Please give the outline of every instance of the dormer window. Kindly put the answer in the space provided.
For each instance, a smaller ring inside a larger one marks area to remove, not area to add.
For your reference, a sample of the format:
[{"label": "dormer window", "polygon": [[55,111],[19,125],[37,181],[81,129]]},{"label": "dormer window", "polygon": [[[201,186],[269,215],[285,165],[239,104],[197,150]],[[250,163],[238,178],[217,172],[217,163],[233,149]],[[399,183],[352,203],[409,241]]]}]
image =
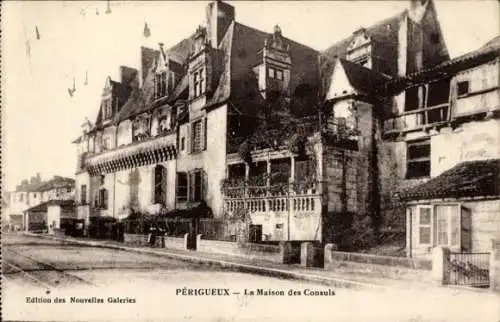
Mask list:
[{"label": "dormer window", "polygon": [[361,65],[359,66],[368,67],[369,59],[370,58],[366,55],[364,55],[354,60],[355,63]]},{"label": "dormer window", "polygon": [[279,70],[276,70],[276,79],[281,80],[283,80],[283,71]]},{"label": "dormer window", "polygon": [[275,77],[274,69],[273,68],[269,68],[268,73],[269,78],[275,78]]},{"label": "dormer window", "polygon": [[195,98],[200,96],[204,93],[204,89],[203,84],[204,86],[204,81],[203,68],[200,69],[193,73],[193,80],[194,92],[194,96]]},{"label": "dormer window", "polygon": [[112,116],[112,102],[111,98],[110,98],[103,100],[103,119],[106,120],[111,118]]},{"label": "dormer window", "polygon": [[154,94],[155,99],[158,99],[163,97],[166,96],[167,92],[167,74],[166,72],[162,72],[155,75],[155,96]]}]

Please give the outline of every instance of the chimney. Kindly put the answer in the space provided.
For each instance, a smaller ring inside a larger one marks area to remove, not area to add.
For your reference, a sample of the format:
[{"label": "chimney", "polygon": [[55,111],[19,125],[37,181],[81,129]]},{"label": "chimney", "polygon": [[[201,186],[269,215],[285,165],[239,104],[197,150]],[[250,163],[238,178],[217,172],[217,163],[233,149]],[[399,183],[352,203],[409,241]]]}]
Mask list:
[{"label": "chimney", "polygon": [[410,18],[414,21],[419,23],[422,19],[428,6],[429,2],[431,2],[431,0],[410,0],[409,15]]},{"label": "chimney", "polygon": [[131,82],[136,78],[138,73],[137,69],[122,65],[122,66],[119,67],[120,78],[119,78],[121,83],[124,85],[130,85]]},{"label": "chimney", "polygon": [[234,7],[230,5],[219,0],[217,0],[207,5],[206,12],[206,18],[208,37],[213,47],[218,47],[227,30],[230,25],[235,19],[235,12]]}]

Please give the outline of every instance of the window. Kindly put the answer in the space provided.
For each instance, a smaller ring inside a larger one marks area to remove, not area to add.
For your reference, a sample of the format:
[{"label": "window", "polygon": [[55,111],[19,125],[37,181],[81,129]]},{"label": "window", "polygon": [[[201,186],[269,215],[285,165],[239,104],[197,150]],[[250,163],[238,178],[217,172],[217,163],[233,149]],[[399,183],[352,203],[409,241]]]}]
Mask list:
[{"label": "window", "polygon": [[87,197],[86,199],[87,191],[87,186],[85,185],[81,185],[80,194],[80,203],[83,205],[87,203]]},{"label": "window", "polygon": [[367,67],[368,63],[368,56],[364,55],[355,59],[354,60],[353,62],[362,66]]},{"label": "window", "polygon": [[155,75],[155,93],[154,97],[157,99],[164,97],[168,93],[166,92],[167,86],[167,75],[166,71],[161,73]]},{"label": "window", "polygon": [[140,116],[133,121],[133,140],[136,141],[140,141],[145,139],[149,137],[150,135],[150,120],[148,116],[144,115]]},{"label": "window", "polygon": [[203,85],[204,81],[203,76],[203,69],[199,69],[201,70],[194,72],[193,77],[194,93],[194,97],[198,97],[201,96],[204,91]]},{"label": "window", "polygon": [[102,140],[102,148],[103,150],[107,150],[110,149],[110,138],[108,137],[103,137]]},{"label": "window", "polygon": [[422,245],[443,246],[460,246],[460,238],[461,220],[460,215],[461,207],[457,204],[448,204],[446,205],[422,205],[417,207],[418,241],[418,243]]},{"label": "window", "polygon": [[107,189],[103,188],[99,190],[99,203],[98,201],[99,208],[104,209],[108,209],[108,193]]},{"label": "window", "polygon": [[168,114],[163,116],[159,118],[159,132],[162,133],[167,132],[171,130],[171,123],[172,125],[171,119],[171,115],[169,112]]},{"label": "window", "polygon": [[457,96],[461,96],[465,95],[469,93],[469,81],[461,81],[457,83]]},{"label": "window", "polygon": [[275,70],[273,68],[269,68],[268,71],[268,77],[271,78],[275,78]]},{"label": "window", "polygon": [[185,172],[177,172],[176,197],[177,196],[177,201],[186,201],[188,196],[187,193],[188,184],[187,173]]},{"label": "window", "polygon": [[181,151],[184,151],[185,147],[185,139],[183,136],[181,139],[181,145],[180,143],[181,147]]},{"label": "window", "polygon": [[435,206],[436,220],[436,245],[445,246],[455,246],[459,245],[459,207],[456,205],[439,205]]},{"label": "window", "polygon": [[195,202],[201,201],[203,198],[203,170],[195,170],[189,173],[189,200]]},{"label": "window", "polygon": [[425,141],[408,142],[407,147],[407,164],[406,179],[410,179],[426,177],[430,175],[430,140],[423,140]]},{"label": "window", "polygon": [[432,228],[431,230],[432,224],[431,220],[432,216],[432,208],[429,206],[421,206],[417,208],[418,212],[418,232],[419,244],[431,244]]},{"label": "window", "polygon": [[426,90],[426,86],[418,86],[406,89],[405,94],[405,111],[409,111],[418,109],[423,108],[423,104]]},{"label": "window", "polygon": [[192,125],[192,152],[195,153],[199,152],[203,150],[202,126],[202,120],[197,120],[199,121],[195,121]]},{"label": "window", "polygon": [[161,165],[157,165],[154,169],[154,203],[157,204],[164,204],[166,199],[166,171],[165,167]]},{"label": "window", "polygon": [[276,70],[276,79],[281,80],[283,80],[283,71],[279,70]]},{"label": "window", "polygon": [[110,98],[103,100],[103,119],[106,120],[112,117],[112,102],[111,98]]},{"label": "window", "polygon": [[283,80],[284,80],[284,74],[283,70],[282,70],[275,68],[270,67],[269,69],[268,67],[268,77],[272,79]]}]

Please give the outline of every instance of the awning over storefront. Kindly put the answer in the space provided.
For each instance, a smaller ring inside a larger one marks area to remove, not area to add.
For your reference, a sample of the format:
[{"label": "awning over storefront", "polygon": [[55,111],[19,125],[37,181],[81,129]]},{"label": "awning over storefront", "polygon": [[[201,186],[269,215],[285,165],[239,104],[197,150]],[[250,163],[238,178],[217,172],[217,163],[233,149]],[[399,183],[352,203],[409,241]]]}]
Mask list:
[{"label": "awning over storefront", "polygon": [[499,187],[500,179],[500,159],[483,160],[463,162],[424,183],[398,193],[396,197],[403,201],[407,201],[437,199],[446,199],[450,198],[457,199],[463,198],[500,197],[500,191]]}]

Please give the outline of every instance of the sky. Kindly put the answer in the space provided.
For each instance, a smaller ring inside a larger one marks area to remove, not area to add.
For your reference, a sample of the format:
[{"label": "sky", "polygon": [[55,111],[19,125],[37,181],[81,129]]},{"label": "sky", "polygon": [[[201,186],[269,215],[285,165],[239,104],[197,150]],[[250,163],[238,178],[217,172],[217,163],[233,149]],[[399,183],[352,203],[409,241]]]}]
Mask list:
[{"label": "sky", "polygon": [[[140,45],[157,48],[160,41],[168,47],[189,36],[204,20],[207,1],[110,1],[111,14],[106,14],[107,1],[86,2],[82,1],[4,1],[2,5],[2,54],[2,183],[7,190],[13,189],[23,179],[39,172],[45,180],[54,175],[74,176],[76,165],[76,146],[70,143],[79,136],[82,124],[86,117],[95,122],[101,92],[107,76],[118,80],[118,66],[123,65],[139,68]],[[271,33],[276,23],[280,26],[284,36],[322,51],[361,27],[370,25],[400,12],[409,6],[409,1],[227,1],[235,7],[237,22]],[[449,54],[454,57],[478,48],[499,33],[499,3],[494,0],[434,0]],[[151,31],[149,39],[142,36],[146,21]],[[76,91],[71,98],[67,89],[73,87],[74,79]],[[35,28],[39,31],[40,39],[37,39]],[[88,84],[83,85],[87,74]]]}]

